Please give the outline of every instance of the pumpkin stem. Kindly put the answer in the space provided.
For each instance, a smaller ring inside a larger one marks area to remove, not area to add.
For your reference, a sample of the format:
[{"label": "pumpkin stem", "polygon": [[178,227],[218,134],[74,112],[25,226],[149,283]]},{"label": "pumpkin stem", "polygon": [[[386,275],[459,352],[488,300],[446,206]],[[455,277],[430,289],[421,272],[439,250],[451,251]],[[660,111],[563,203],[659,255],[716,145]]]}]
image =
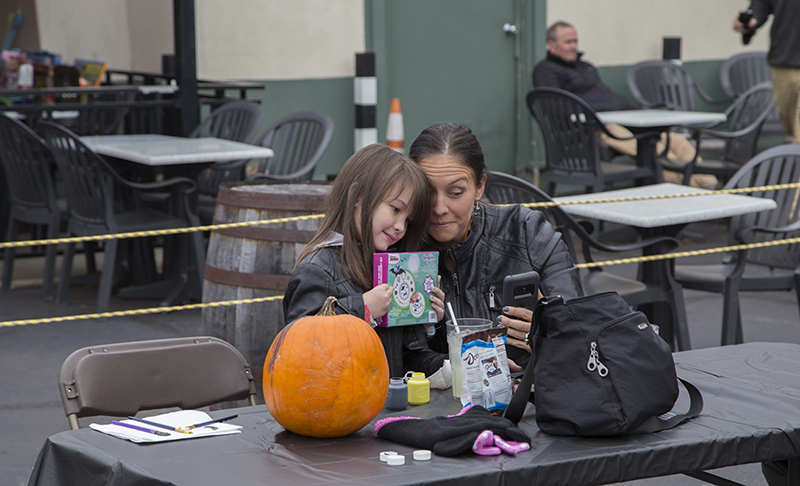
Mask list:
[{"label": "pumpkin stem", "polygon": [[319,316],[332,316],[336,315],[335,310],[335,304],[337,300],[335,297],[329,295],[323,305],[319,311],[316,315]]}]

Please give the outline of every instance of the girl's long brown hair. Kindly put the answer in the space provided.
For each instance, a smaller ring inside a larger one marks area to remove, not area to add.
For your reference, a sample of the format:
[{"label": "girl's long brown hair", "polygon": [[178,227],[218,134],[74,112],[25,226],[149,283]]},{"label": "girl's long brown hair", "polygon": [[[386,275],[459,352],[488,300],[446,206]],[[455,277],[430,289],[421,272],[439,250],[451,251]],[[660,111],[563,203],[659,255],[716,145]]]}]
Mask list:
[{"label": "girl's long brown hair", "polygon": [[[313,253],[320,244],[328,240],[334,231],[343,234],[341,262],[345,274],[360,286],[367,289],[373,286],[373,262],[374,244],[372,236],[372,221],[374,213],[381,202],[397,197],[407,188],[413,193],[409,204],[413,218],[408,224],[406,235],[395,245],[396,251],[419,251],[423,245],[425,230],[432,208],[433,191],[425,174],[417,164],[385,145],[373,144],[361,149],[348,159],[335,179],[326,203],[325,217],[315,236],[299,255],[298,264]],[[360,206],[360,217],[357,224],[356,217]]]}]

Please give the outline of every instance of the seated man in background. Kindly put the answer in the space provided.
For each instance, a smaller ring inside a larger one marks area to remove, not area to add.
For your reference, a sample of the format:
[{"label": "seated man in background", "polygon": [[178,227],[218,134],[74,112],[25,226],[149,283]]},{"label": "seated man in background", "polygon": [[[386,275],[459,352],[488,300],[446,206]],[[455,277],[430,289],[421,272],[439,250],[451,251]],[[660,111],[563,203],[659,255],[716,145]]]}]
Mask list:
[{"label": "seated man in background", "polygon": [[[614,92],[602,81],[596,68],[591,64],[581,60],[583,53],[578,51],[578,41],[576,29],[569,23],[558,20],[547,29],[547,57],[536,65],[533,71],[533,87],[547,87],[561,89],[576,95],[582,99],[596,111],[612,111],[637,109],[626,98]],[[667,157],[680,160],[691,160],[695,153],[695,148],[687,138],[679,134],[671,133]],[[635,157],[637,149],[636,140],[617,140],[603,135],[603,141],[612,149],[620,153]],[[691,186],[714,189],[718,182],[715,176],[706,174],[696,174],[691,177]],[[627,129],[617,124],[607,124],[606,128],[614,135],[621,138],[631,137],[632,133]],[[676,172],[664,171],[664,181],[678,184],[682,184],[683,176]],[[666,145],[666,134],[662,134],[661,140],[657,146],[657,150],[660,154]]]}]

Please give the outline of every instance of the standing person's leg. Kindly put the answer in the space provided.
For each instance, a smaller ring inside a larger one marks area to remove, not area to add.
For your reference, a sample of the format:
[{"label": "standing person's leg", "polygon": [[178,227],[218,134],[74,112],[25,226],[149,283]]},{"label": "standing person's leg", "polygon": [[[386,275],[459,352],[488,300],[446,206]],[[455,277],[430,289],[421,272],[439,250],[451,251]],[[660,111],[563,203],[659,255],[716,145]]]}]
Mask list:
[{"label": "standing person's leg", "polygon": [[793,137],[795,143],[800,143],[800,69],[796,69],[770,66],[770,69],[775,97],[785,133]]}]

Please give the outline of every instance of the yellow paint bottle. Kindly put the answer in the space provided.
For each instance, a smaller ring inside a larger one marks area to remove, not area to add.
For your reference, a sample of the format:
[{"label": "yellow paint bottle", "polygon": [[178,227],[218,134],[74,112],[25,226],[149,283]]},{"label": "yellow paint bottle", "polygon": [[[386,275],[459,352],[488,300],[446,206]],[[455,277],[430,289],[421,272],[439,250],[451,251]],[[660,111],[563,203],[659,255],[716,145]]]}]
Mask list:
[{"label": "yellow paint bottle", "polygon": [[408,403],[411,405],[420,405],[429,403],[430,399],[430,382],[425,376],[425,374],[420,372],[411,372],[411,378],[407,381],[408,391]]}]

